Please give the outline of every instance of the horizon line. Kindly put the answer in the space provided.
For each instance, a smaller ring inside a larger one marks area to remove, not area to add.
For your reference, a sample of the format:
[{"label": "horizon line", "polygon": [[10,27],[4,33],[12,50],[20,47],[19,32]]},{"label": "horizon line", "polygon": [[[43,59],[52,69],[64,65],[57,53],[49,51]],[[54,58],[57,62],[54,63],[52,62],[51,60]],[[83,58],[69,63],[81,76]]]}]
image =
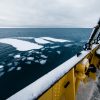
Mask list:
[{"label": "horizon line", "polygon": [[0,27],[0,29],[3,28],[94,28],[92,27]]}]

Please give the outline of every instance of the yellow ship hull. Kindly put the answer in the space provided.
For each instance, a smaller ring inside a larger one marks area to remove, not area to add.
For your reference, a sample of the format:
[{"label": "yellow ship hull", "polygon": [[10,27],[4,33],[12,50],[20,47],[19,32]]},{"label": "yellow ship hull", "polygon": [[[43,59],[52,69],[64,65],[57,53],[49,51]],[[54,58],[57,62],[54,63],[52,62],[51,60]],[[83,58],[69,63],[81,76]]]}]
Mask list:
[{"label": "yellow ship hull", "polygon": [[[89,72],[88,76],[87,74],[86,76],[86,71],[89,70],[85,68],[85,70],[83,68],[82,61],[82,59],[79,63],[74,66],[73,67],[72,69],[59,80],[44,93],[37,99],[42,100],[76,100],[76,96],[78,91],[77,91],[80,85],[80,81],[83,81],[84,83],[87,82],[87,79],[90,78],[94,79],[95,81],[96,77],[96,73],[94,72]],[[97,68],[99,68],[100,61],[99,57],[97,57],[95,53],[98,47],[98,46],[90,52],[84,59],[87,58],[85,59],[89,59],[89,62],[86,66],[85,64],[85,67],[89,64],[88,69],[91,64],[95,66]]]}]

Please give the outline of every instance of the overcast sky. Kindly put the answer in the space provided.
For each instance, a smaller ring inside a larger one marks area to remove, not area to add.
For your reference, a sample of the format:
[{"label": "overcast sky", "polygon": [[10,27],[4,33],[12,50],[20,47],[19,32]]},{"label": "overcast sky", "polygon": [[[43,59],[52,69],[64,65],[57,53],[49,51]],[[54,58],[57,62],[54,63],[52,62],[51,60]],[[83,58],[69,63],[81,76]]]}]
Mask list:
[{"label": "overcast sky", "polygon": [[93,27],[97,22],[100,16],[100,0],[0,0],[0,27],[62,27],[60,28],[65,27]]}]

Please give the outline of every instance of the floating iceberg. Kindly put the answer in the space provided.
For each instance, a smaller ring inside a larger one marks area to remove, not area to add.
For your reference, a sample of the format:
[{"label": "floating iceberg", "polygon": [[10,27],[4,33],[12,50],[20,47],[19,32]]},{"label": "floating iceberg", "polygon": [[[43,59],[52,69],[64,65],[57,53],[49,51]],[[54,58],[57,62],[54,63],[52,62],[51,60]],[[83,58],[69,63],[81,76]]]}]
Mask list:
[{"label": "floating iceberg", "polygon": [[4,67],[3,65],[0,65],[0,69]]},{"label": "floating iceberg", "polygon": [[41,59],[40,64],[44,65],[46,62],[46,60],[42,60]]},{"label": "floating iceberg", "polygon": [[61,46],[53,46],[49,48],[56,49],[54,48],[59,48]]},{"label": "floating iceberg", "polygon": [[17,49],[17,50],[22,51],[27,51],[33,49],[39,49],[43,47],[42,45],[38,45],[38,44],[26,41],[22,40],[15,39],[7,38],[2,38],[4,39],[0,39],[0,42],[3,43],[11,45]]},{"label": "floating iceberg", "polygon": [[57,51],[58,54],[61,54],[61,51]]},{"label": "floating iceberg", "polygon": [[41,37],[42,39],[55,42],[72,42],[69,40],[59,39],[48,37]]},{"label": "floating iceberg", "polygon": [[43,58],[47,58],[47,56],[43,55],[40,56]]},{"label": "floating iceberg", "polygon": [[18,55],[15,55],[14,58],[16,59],[18,59],[22,56]]},{"label": "floating iceberg", "polygon": [[68,44],[64,45],[64,47],[69,47],[73,45],[74,44]]},{"label": "floating iceberg", "polygon": [[34,59],[34,57],[27,57],[27,60],[33,61]]},{"label": "floating iceberg", "polygon": [[21,67],[17,67],[16,71],[17,69],[18,71],[21,70]]},{"label": "floating iceberg", "polygon": [[34,38],[35,42],[36,42],[40,44],[47,44],[52,42],[48,41],[47,41],[41,38]]}]

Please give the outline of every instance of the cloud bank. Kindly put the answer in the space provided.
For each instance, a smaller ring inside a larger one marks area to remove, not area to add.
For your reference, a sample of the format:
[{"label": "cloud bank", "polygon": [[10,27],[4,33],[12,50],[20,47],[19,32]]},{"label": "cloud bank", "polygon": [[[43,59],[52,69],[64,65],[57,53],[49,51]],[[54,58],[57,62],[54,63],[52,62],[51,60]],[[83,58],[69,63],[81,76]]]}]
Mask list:
[{"label": "cloud bank", "polygon": [[99,8],[100,4],[100,0],[0,0],[0,27],[38,27],[36,28],[41,27],[59,27],[57,28],[62,27],[60,28],[65,27],[63,28],[70,27],[93,27],[96,23],[98,20],[100,16],[100,12]]}]

